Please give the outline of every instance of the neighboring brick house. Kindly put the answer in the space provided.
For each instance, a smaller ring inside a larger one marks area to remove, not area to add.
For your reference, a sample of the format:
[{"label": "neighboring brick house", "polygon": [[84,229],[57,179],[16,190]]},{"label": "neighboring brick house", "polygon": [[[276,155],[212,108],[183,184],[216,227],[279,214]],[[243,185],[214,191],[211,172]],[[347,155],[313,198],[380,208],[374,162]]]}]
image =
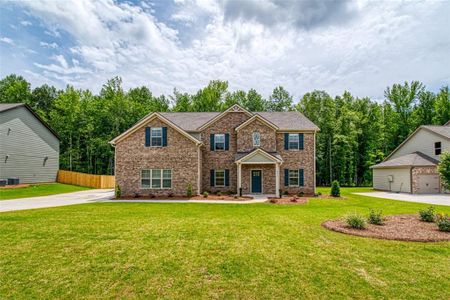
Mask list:
[{"label": "neighboring brick house", "polygon": [[224,112],[188,113],[150,113],[131,128],[111,141],[115,148],[115,170],[116,182],[120,187],[123,195],[132,195],[136,193],[146,196],[150,194],[161,195],[185,195],[189,184],[192,185],[194,193],[213,192],[252,194],[268,194],[277,195],[281,192],[311,194],[315,193],[315,135],[319,128],[299,112],[260,112],[252,113],[235,104]]},{"label": "neighboring brick house", "polygon": [[450,121],[443,126],[425,125],[419,127],[403,142],[382,162],[371,167],[373,170],[373,185],[374,189],[384,190],[396,192],[404,192],[418,194],[428,194],[448,192],[442,186],[437,167],[441,153],[445,151],[450,151]]}]

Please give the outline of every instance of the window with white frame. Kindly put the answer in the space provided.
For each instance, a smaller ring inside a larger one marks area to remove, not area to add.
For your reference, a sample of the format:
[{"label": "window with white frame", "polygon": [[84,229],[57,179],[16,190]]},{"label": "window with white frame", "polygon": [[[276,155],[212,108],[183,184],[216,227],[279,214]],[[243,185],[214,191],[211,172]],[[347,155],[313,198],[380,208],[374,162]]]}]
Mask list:
[{"label": "window with white frame", "polygon": [[162,128],[160,127],[152,127],[151,130],[151,146],[162,146]]},{"label": "window with white frame", "polygon": [[256,147],[260,147],[260,133],[258,132],[253,132],[252,136],[253,140],[253,146]]},{"label": "window with white frame", "polygon": [[214,137],[214,142],[215,146],[214,149],[217,150],[225,150],[225,134],[215,134]]},{"label": "window with white frame", "polygon": [[289,186],[299,186],[299,170],[289,170]]},{"label": "window with white frame", "polygon": [[146,189],[170,189],[172,186],[172,170],[168,169],[145,169],[141,171],[141,188]]},{"label": "window with white frame", "polygon": [[435,150],[435,155],[440,155],[442,151],[441,144],[441,142],[435,142],[435,146],[434,144]]},{"label": "window with white frame", "polygon": [[296,132],[295,134],[289,134],[289,149],[299,149],[299,136]]},{"label": "window with white frame", "polygon": [[221,187],[225,186],[225,170],[215,170],[215,186],[217,187]]}]

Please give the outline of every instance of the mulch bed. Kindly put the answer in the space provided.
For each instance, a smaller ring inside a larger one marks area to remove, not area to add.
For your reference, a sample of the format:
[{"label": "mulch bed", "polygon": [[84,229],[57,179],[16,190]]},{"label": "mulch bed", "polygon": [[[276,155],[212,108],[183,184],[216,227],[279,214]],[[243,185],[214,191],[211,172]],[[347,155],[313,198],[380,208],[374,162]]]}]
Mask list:
[{"label": "mulch bed", "polygon": [[280,198],[271,197],[270,196],[268,201],[267,202],[274,204],[305,204],[307,203],[309,199],[328,199],[339,200],[343,200],[346,198],[342,197],[335,197],[328,195],[322,195],[314,197],[315,196],[306,196],[300,197],[292,195],[288,195],[290,196],[284,196]]},{"label": "mulch bed", "polygon": [[0,187],[0,189],[11,189],[22,188],[30,186],[30,184],[20,184],[16,185],[8,185]]},{"label": "mulch bed", "polygon": [[360,230],[351,228],[342,220],[332,220],[326,221],[321,225],[329,230],[357,236],[391,240],[424,242],[450,241],[450,233],[441,231],[439,231],[435,223],[420,221],[418,215],[396,215],[396,216],[387,216],[383,225],[376,225],[368,224],[366,229]]},{"label": "mulch bed", "polygon": [[184,196],[179,196],[167,197],[169,196],[161,197],[154,197],[152,198],[147,196],[133,197],[121,197],[120,200],[214,200],[235,201],[241,201],[254,199],[252,197],[248,197],[244,196],[236,198],[233,197],[235,196],[226,195],[217,196],[219,195],[213,195],[209,194],[206,198],[201,195],[190,197],[191,198]]}]

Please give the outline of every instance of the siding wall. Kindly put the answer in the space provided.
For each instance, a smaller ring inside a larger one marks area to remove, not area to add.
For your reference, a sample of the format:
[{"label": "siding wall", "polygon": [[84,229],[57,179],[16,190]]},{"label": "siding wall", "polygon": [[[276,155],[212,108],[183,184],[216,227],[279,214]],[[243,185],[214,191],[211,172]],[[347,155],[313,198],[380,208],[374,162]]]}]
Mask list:
[{"label": "siding wall", "polygon": [[[396,192],[411,192],[411,185],[410,168],[395,168],[389,169],[373,169],[373,188],[375,189]],[[393,182],[390,183],[388,179],[389,174],[393,176]]]},{"label": "siding wall", "polygon": [[434,148],[434,142],[441,142],[442,152],[445,150],[450,150],[450,141],[440,136],[425,129],[421,129],[408,141],[396,152],[389,158],[391,159],[395,158],[418,151],[419,151],[435,159],[439,160],[439,156],[435,155]]},{"label": "siding wall", "polygon": [[[4,179],[12,177],[18,177],[21,183],[52,182],[56,181],[57,172],[59,168],[59,141],[26,107],[18,107],[7,111],[0,113],[0,178]],[[48,158],[44,165],[44,157]]]}]

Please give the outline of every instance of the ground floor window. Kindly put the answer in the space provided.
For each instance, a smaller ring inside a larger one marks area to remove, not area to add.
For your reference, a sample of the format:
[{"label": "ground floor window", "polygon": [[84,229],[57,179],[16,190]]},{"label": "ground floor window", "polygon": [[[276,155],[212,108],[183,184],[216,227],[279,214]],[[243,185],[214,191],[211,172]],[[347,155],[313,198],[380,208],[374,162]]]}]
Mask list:
[{"label": "ground floor window", "polygon": [[299,186],[299,170],[289,170],[289,186]]},{"label": "ground floor window", "polygon": [[172,186],[172,170],[168,169],[142,169],[141,172],[141,188],[150,189],[148,188],[157,189],[170,189]]},{"label": "ground floor window", "polygon": [[284,183],[285,186],[298,187],[304,186],[304,170],[302,169],[285,169]]},{"label": "ground floor window", "polygon": [[215,170],[215,186],[217,187],[221,187],[225,186],[225,170]]}]

